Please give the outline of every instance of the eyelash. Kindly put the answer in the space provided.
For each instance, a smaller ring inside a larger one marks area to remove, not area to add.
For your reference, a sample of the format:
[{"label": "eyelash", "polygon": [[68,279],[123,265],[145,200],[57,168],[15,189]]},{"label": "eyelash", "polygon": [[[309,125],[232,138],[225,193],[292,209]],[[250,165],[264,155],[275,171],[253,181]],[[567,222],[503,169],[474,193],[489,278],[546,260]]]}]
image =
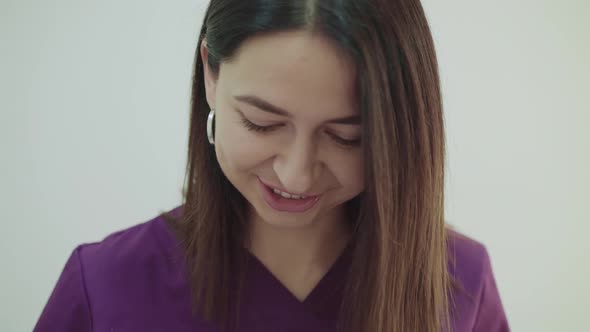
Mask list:
[{"label": "eyelash", "polygon": [[260,126],[255,124],[244,117],[242,117],[242,122],[248,130],[264,133],[273,130],[278,125],[268,126]]},{"label": "eyelash", "polygon": [[[257,132],[262,133],[267,133],[282,125],[260,126],[255,124],[244,117],[242,117],[242,123],[248,130]],[[352,147],[360,145],[360,139],[352,140],[347,140],[340,137],[331,133],[327,134],[337,143],[345,147]]]},{"label": "eyelash", "polygon": [[350,140],[344,139],[336,135],[329,133],[327,134],[335,141],[339,144],[346,147],[354,147],[360,145],[361,139]]}]

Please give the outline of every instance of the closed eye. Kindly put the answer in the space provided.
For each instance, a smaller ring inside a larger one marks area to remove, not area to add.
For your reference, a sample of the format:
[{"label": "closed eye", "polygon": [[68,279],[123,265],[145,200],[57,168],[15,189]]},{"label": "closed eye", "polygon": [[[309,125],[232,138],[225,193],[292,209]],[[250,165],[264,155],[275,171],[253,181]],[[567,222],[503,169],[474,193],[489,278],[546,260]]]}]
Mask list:
[{"label": "closed eye", "polygon": [[241,116],[241,121],[242,123],[248,130],[263,133],[269,132],[278,127],[282,125],[259,126],[246,118],[247,117]]},{"label": "closed eye", "polygon": [[329,132],[326,132],[335,142],[343,146],[348,147],[354,147],[360,145],[361,139],[359,139],[361,138],[349,140],[351,139],[345,139],[339,136]]},{"label": "closed eye", "polygon": [[[248,129],[248,130],[261,133],[266,133],[270,132],[279,127],[283,126],[282,124],[263,126],[254,123],[241,114],[241,123]],[[333,140],[340,145],[346,147],[354,147],[360,145],[361,140],[360,138],[356,139],[346,139],[339,136],[335,134],[330,132],[325,133]]]}]

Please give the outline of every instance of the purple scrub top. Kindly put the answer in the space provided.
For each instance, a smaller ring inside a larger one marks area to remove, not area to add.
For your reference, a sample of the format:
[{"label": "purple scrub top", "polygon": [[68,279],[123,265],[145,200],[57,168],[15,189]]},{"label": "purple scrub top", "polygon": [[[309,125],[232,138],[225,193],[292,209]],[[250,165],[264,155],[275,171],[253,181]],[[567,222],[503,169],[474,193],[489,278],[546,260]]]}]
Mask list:
[{"label": "purple scrub top", "polygon": [[[151,331],[198,332],[219,332],[215,328],[203,320],[191,314],[191,303],[189,287],[184,273],[180,245],[161,216],[151,220],[112,234],[100,242],[79,245],[71,254],[44,309],[33,331],[44,331],[147,332]],[[344,281],[343,273],[350,262],[350,251],[345,251],[304,301],[298,301],[253,254],[246,274],[247,282],[240,307],[240,325],[236,332],[256,331],[289,332],[335,332]],[[485,248],[479,243],[456,232],[451,232],[449,254],[457,263],[449,268],[452,275],[462,287],[464,291],[454,291],[454,312],[451,318],[453,331],[483,331],[487,332],[510,331],[493,275],[489,257]]]}]

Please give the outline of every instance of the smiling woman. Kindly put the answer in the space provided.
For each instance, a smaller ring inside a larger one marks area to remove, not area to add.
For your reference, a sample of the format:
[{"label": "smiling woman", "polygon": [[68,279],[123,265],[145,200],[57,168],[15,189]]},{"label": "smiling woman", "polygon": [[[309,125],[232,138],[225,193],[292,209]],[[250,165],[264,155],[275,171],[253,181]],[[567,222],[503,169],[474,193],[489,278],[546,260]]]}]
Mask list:
[{"label": "smiling woman", "polygon": [[437,64],[432,38],[419,0],[273,1],[213,0],[209,6],[199,39],[194,70],[185,201],[181,207],[147,222],[114,234],[99,243],[80,246],[72,255],[38,323],[36,330],[85,331],[380,331],[508,331],[508,327],[484,246],[446,228],[443,215],[445,140]]},{"label": "smiling woman", "polygon": [[[253,207],[253,218],[276,226],[308,226],[315,222],[314,231],[308,234],[300,231],[298,245],[310,248],[318,245],[311,240],[320,228],[325,230],[320,233],[347,234],[345,230],[333,231],[347,224],[341,222],[344,204],[360,194],[364,189],[361,141],[360,111],[356,100],[354,66],[329,40],[319,34],[304,30],[297,30],[254,37],[244,42],[231,61],[224,63],[217,69],[207,66],[208,53],[206,40],[202,43],[200,51],[204,64],[204,80],[208,105],[216,110],[215,143],[216,156],[222,171],[230,182]],[[266,231],[259,222],[251,222],[252,243],[259,243],[256,237],[267,238]],[[337,247],[321,253],[331,256],[342,249]],[[346,239],[338,239],[340,248]],[[253,250],[267,251],[254,245]]]}]

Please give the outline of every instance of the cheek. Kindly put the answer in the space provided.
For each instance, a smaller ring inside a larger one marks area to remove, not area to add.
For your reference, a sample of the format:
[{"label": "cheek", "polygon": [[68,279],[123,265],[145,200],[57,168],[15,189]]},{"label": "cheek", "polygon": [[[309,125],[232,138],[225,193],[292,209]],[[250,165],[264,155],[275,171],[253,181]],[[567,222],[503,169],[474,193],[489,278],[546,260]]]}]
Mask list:
[{"label": "cheek", "polygon": [[331,170],[334,175],[343,189],[354,196],[363,191],[365,186],[364,181],[364,164],[362,158],[362,150],[351,152],[346,152],[341,154],[333,159],[331,164],[332,164]]},{"label": "cheek", "polygon": [[234,171],[247,171],[257,166],[270,157],[269,149],[265,147],[264,143],[251,132],[249,131],[235,119],[227,119],[220,117],[216,128],[215,143],[216,153],[222,168]]},{"label": "cheek", "polygon": [[360,154],[357,159],[351,160],[347,170],[348,176],[346,177],[347,185],[354,194],[355,196],[364,190],[365,186],[364,179],[364,164]]}]

